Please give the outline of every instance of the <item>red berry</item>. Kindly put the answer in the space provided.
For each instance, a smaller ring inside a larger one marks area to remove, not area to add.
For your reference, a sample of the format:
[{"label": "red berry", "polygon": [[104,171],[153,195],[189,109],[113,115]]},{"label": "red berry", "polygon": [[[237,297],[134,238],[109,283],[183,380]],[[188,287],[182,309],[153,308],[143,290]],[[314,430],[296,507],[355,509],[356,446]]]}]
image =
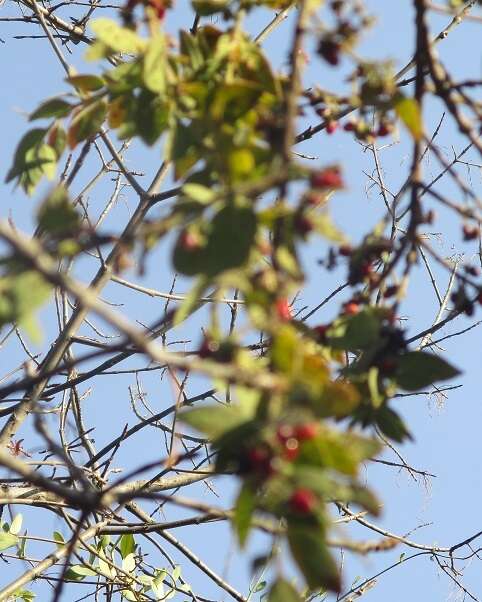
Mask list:
[{"label": "red berry", "polygon": [[319,429],[319,425],[314,422],[310,423],[307,423],[297,426],[295,431],[297,439],[300,441],[304,441],[309,440],[314,438],[318,435]]},{"label": "red berry", "polygon": [[352,301],[347,303],[344,306],[344,314],[347,315],[352,316],[358,314],[360,310],[360,305],[356,302]]},{"label": "red berry", "polygon": [[477,301],[481,306],[482,304],[482,291],[480,292],[479,293],[477,297]]},{"label": "red berry", "polygon": [[308,514],[312,513],[315,508],[317,504],[317,499],[313,492],[308,489],[300,488],[295,491],[291,497],[289,501],[290,506],[293,511],[300,514]]},{"label": "red berry", "polygon": [[299,443],[297,439],[292,437],[285,442],[284,447],[283,454],[283,458],[288,461],[294,461],[299,453]]},{"label": "red berry", "polygon": [[285,321],[290,321],[292,318],[292,313],[290,305],[286,298],[282,298],[277,300],[275,306],[277,315],[280,320]]},{"label": "red berry", "polygon": [[333,120],[329,120],[327,123],[326,128],[327,133],[330,135],[334,133],[338,128],[339,125],[337,121]]},{"label": "red berry", "polygon": [[327,168],[315,173],[311,177],[311,186],[314,188],[328,188],[339,189],[344,187],[343,179],[342,178],[340,169],[337,166]]},{"label": "red berry", "polygon": [[184,250],[189,252],[197,250],[200,248],[200,240],[198,235],[188,230],[184,230],[181,234],[179,240],[179,244]]},{"label": "red berry", "polygon": [[354,131],[356,128],[356,124],[352,121],[348,121],[350,122],[345,123],[343,127],[344,131],[349,132]]}]

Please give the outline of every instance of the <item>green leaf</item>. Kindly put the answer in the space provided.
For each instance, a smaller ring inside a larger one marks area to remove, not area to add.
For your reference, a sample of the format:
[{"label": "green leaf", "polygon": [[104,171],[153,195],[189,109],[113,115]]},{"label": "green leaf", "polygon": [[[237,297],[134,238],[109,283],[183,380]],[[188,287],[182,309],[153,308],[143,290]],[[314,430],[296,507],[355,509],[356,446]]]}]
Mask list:
[{"label": "green leaf", "polygon": [[142,71],[141,64],[136,61],[122,63],[104,74],[106,84],[110,92],[117,95],[127,93],[142,85]]},{"label": "green leaf", "polygon": [[413,98],[407,98],[401,95],[398,95],[395,101],[394,107],[397,114],[403,123],[415,140],[420,140],[423,134],[423,123],[419,103]]},{"label": "green leaf", "polygon": [[89,104],[77,113],[74,116],[70,125],[67,136],[69,147],[72,149],[80,142],[96,134],[100,129],[106,116],[107,110],[107,105],[106,101],[102,99]]},{"label": "green leaf", "polygon": [[93,75],[87,74],[89,75],[76,75],[66,78],[66,81],[82,92],[90,92],[99,90],[104,87],[105,83],[103,79],[99,76]]},{"label": "green leaf", "polygon": [[335,321],[333,325],[328,329],[327,334],[330,346],[339,349],[355,350],[360,349],[365,349],[373,345],[378,341],[380,334],[380,318],[377,313],[368,308],[353,316],[343,317]]},{"label": "green leaf", "polygon": [[12,522],[10,526],[9,532],[14,535],[18,535],[20,531],[22,526],[23,518],[22,514],[17,514]]},{"label": "green leaf", "polygon": [[40,206],[38,211],[37,218],[39,227],[44,231],[56,237],[66,234],[71,234],[76,232],[81,222],[81,217],[72,204],[67,191],[63,186],[59,186],[50,193]]},{"label": "green leaf", "polygon": [[37,332],[36,325],[33,319],[33,311],[37,306],[42,304],[48,297],[51,289],[50,285],[35,271],[31,270],[17,273],[16,275],[10,275],[0,279],[0,326],[10,322],[17,322],[21,327],[26,329],[29,334],[35,341]]},{"label": "green leaf", "polygon": [[186,320],[199,306],[199,300],[208,285],[208,279],[204,276],[200,275],[197,279],[194,285],[176,311],[173,322],[174,326],[177,326]]},{"label": "green leaf", "polygon": [[380,393],[378,385],[379,375],[379,369],[375,366],[371,366],[368,372],[368,386],[372,403],[375,408],[379,408],[385,399]]},{"label": "green leaf", "polygon": [[63,536],[60,532],[56,531],[54,531],[53,534],[53,538],[59,547],[61,547],[65,545],[65,540]]},{"label": "green leaf", "polygon": [[378,410],[376,414],[376,423],[377,425],[384,435],[393,440],[400,443],[407,439],[411,440],[412,437],[400,416],[390,408],[386,406],[384,406]]},{"label": "green leaf", "polygon": [[267,584],[267,582],[265,581],[260,581],[260,583],[259,581],[253,590],[252,589],[253,593],[257,593],[265,589]]},{"label": "green leaf", "polygon": [[331,242],[342,243],[346,241],[345,237],[335,224],[329,213],[324,212],[320,214],[316,214],[312,217],[310,216],[313,222],[313,227],[316,232]]},{"label": "green leaf", "polygon": [[407,353],[399,358],[398,368],[396,376],[397,383],[402,388],[408,391],[414,391],[429,386],[435,382],[447,380],[459,375],[460,371],[440,357],[430,353],[419,351],[415,351]]},{"label": "green leaf", "polygon": [[182,188],[183,193],[185,194],[190,198],[198,202],[203,204],[207,204],[211,202],[216,198],[216,194],[209,188],[205,186],[199,184],[193,183],[186,183]]},{"label": "green leaf", "polygon": [[179,419],[212,439],[217,439],[222,435],[249,420],[252,416],[251,412],[239,404],[234,404],[225,406],[220,405],[216,406],[209,406],[201,408],[196,408],[183,412],[179,413]]},{"label": "green leaf", "polygon": [[0,530],[0,552],[5,550],[16,545],[19,541],[19,539],[16,535],[12,533],[2,532]]},{"label": "green leaf", "polygon": [[[254,107],[262,92],[262,89],[259,84],[248,81],[235,82],[237,83],[219,85],[215,91],[214,96],[209,106],[209,110],[212,118],[218,121],[223,121],[231,123],[243,116],[248,111]],[[252,156],[247,160],[251,163],[253,160]]]},{"label": "green leaf", "polygon": [[363,437],[354,433],[340,433],[334,430],[322,429],[319,435],[310,440],[304,442],[300,449],[299,462],[329,468],[354,477],[357,473],[361,462],[373,457],[380,449],[380,445],[374,440]]},{"label": "green leaf", "polygon": [[201,16],[208,16],[214,14],[218,12],[224,12],[227,8],[229,4],[229,0],[192,0],[193,9]]},{"label": "green leaf", "polygon": [[145,46],[145,41],[140,38],[135,32],[130,29],[126,28],[120,26],[112,20],[107,18],[100,18],[95,20],[91,24],[91,28],[96,36],[96,38],[112,50],[116,52],[129,53],[136,53],[142,51]]},{"label": "green leaf", "polygon": [[177,581],[181,576],[181,570],[182,570],[180,565],[176,565],[173,570],[171,574],[171,579],[172,577],[173,581]]},{"label": "green leaf", "polygon": [[80,581],[84,579],[85,577],[89,577],[98,576],[97,572],[83,565],[74,565],[69,568],[66,573],[65,577],[67,580]]},{"label": "green leaf", "polygon": [[25,602],[33,602],[36,596],[36,594],[30,591],[21,589],[17,589],[19,590],[14,591],[12,595],[15,601],[19,600],[23,600]]},{"label": "green leaf", "polygon": [[40,146],[37,152],[37,157],[40,164],[40,168],[43,173],[49,180],[53,180],[55,176],[57,159],[57,154],[54,148],[46,144]]},{"label": "green leaf", "polygon": [[163,35],[158,34],[151,39],[143,60],[143,80],[146,87],[152,92],[161,94],[165,92],[166,88],[166,47],[165,40]]},{"label": "green leaf", "polygon": [[135,105],[136,109],[135,116],[135,120],[138,132],[141,137],[146,144],[151,145],[155,143],[163,131],[167,129],[169,120],[169,106],[164,99],[159,96],[152,93],[147,90],[143,90],[139,96]]},{"label": "green leaf", "polygon": [[47,131],[46,129],[36,128],[27,132],[20,141],[17,146],[13,160],[13,165],[10,169],[5,180],[7,183],[33,168],[34,166],[31,161],[29,162],[27,158],[27,155],[36,149],[42,141]]},{"label": "green leaf", "polygon": [[308,587],[312,590],[323,588],[328,589],[332,591],[339,592],[341,588],[341,583],[338,568],[327,548],[325,541],[325,536],[323,531],[313,525],[307,525],[289,524],[287,533],[289,546],[292,554],[298,566],[305,577]]},{"label": "green leaf", "polygon": [[241,548],[245,545],[251,525],[251,519],[256,506],[256,495],[249,483],[245,482],[240,489],[234,508],[234,514],[232,519],[232,523],[237,535]]},{"label": "green leaf", "polygon": [[180,237],[174,249],[173,258],[174,268],[179,272],[185,275],[193,275],[202,273],[212,277],[226,270],[242,266],[247,260],[253,243],[256,230],[256,217],[252,209],[248,207],[228,206],[219,211],[208,226],[207,243],[203,248],[195,251],[183,247]]},{"label": "green leaf", "polygon": [[119,548],[121,555],[122,559],[124,559],[135,551],[136,543],[135,545],[135,540],[133,534],[128,533],[121,536],[119,544]]},{"label": "green leaf", "polygon": [[58,97],[46,101],[43,103],[30,115],[29,120],[32,121],[38,119],[66,117],[73,108],[73,105]]},{"label": "green leaf", "polygon": [[54,150],[56,154],[57,160],[58,160],[65,150],[66,144],[67,135],[65,130],[57,123],[50,129],[47,139],[48,143]]},{"label": "green leaf", "polygon": [[267,602],[303,602],[303,600],[297,591],[289,582],[279,577],[273,585],[269,593],[268,597]]},{"label": "green leaf", "polygon": [[254,239],[256,231],[256,217],[252,209],[247,207],[228,206],[221,210],[213,219],[211,232],[208,240],[207,251],[208,261],[207,272],[211,275],[215,275],[225,270],[239,267],[245,263],[248,258]]},{"label": "green leaf", "polygon": [[178,122],[172,135],[171,150],[171,157],[175,165],[175,178],[178,179],[184,176],[188,170],[192,168],[201,157],[198,145],[203,134],[199,125],[195,124],[188,126],[183,125],[182,122]]},{"label": "green leaf", "polygon": [[129,553],[122,561],[122,568],[125,572],[130,573],[131,573],[135,570],[136,566],[135,557],[134,553]]}]

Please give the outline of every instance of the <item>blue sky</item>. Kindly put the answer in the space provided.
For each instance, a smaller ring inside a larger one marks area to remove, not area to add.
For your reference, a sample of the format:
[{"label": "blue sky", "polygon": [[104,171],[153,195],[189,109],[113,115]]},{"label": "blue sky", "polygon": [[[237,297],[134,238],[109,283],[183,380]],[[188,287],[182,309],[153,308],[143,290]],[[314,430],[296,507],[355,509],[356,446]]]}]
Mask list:
[{"label": "blue sky", "polygon": [[[480,331],[476,328],[462,337],[455,337],[443,343],[447,356],[465,373],[453,384],[463,384],[441,403],[433,397],[408,397],[395,402],[409,425],[415,440],[399,449],[410,465],[437,475],[434,479],[414,481],[409,475],[382,465],[368,465],[366,477],[385,504],[383,515],[375,522],[392,533],[405,534],[423,525],[410,535],[413,541],[451,546],[480,530],[477,510],[482,497],[482,477],[480,468],[481,378]],[[66,90],[63,71],[44,40],[14,40],[13,35],[39,32],[34,26],[2,22],[0,30],[0,57],[2,68],[0,169],[6,174],[15,145],[28,126],[25,117],[42,99]],[[319,165],[341,161],[349,189],[335,197],[331,208],[338,224],[356,241],[382,216],[383,204],[376,188],[366,191],[373,168],[372,157],[342,131],[329,138],[324,132],[299,147],[300,152],[319,157]],[[402,564],[385,574],[365,597],[368,602],[404,602],[409,598],[441,601],[454,595],[453,584],[427,555]],[[358,50],[365,57],[393,59],[398,69],[410,59],[413,46],[412,2],[370,0],[366,4],[380,19]],[[86,421],[97,423],[95,438],[99,448],[127,423],[134,424],[126,388],[134,384],[131,375],[96,378],[95,393],[85,400]],[[226,525],[210,525],[175,533],[221,573],[226,570],[231,582],[242,591],[247,592],[247,559],[236,550]],[[439,47],[440,56],[460,79],[481,77],[480,25],[468,22],[453,31]],[[400,311],[409,334],[429,326],[438,308],[426,273],[420,267],[411,283],[408,296]],[[343,274],[327,275],[315,262],[327,250],[324,244],[315,240],[303,257],[310,277],[300,305],[314,305],[336,286]],[[43,185],[33,199],[1,183],[2,217],[11,216],[19,228],[30,231],[35,207],[47,187]],[[410,144],[403,130],[398,143],[379,151],[388,188],[396,192],[405,179],[410,159]],[[443,234],[436,244],[439,253],[447,257],[460,255],[472,260],[477,248],[462,243],[459,225],[450,213],[440,211],[436,231]],[[102,296],[123,302],[130,318],[148,322],[163,309],[159,301],[137,296],[112,283]],[[399,559],[402,548],[361,559],[346,559],[346,586],[357,576],[367,578]],[[305,84],[339,88],[351,66],[347,61],[337,71],[314,59],[306,69]],[[167,291],[173,278],[162,246],[150,259],[145,285]],[[283,68],[291,35],[289,18],[263,45],[276,64]],[[139,144],[132,145],[128,163],[145,171],[147,183],[159,164],[161,154],[159,146],[148,152]],[[156,411],[173,402],[168,384],[160,386],[156,372],[143,378],[142,385]],[[154,435],[145,435],[132,441],[119,456],[117,464],[128,468],[133,459],[141,462],[146,448],[157,443]],[[437,139],[439,148],[451,159],[452,149],[459,151],[465,144],[447,117]],[[135,206],[136,198],[127,188],[105,227],[117,229]],[[184,572],[194,587],[218,600],[226,599],[196,569],[183,562]],[[169,31],[190,27],[191,19],[187,0],[178,1],[168,20]],[[481,594],[480,566],[475,560],[464,572],[463,582],[470,591]],[[443,110],[438,101],[428,102],[425,115],[428,133],[434,130]],[[113,182],[103,182],[88,197],[94,211],[101,208]],[[11,342],[7,354],[2,351],[2,373],[17,365],[22,356]],[[41,313],[46,333],[44,344],[34,350],[43,354],[56,320],[50,309]],[[251,32],[260,31],[269,20],[268,12],[259,10],[248,20]],[[175,334],[176,341],[198,331],[202,312]],[[481,169],[460,170],[479,195],[481,191]],[[337,304],[327,306],[314,317],[312,323],[328,321],[337,312]],[[462,316],[441,332],[441,336],[466,328],[470,323]],[[79,44],[70,60],[80,73],[87,71]],[[21,567],[12,564],[2,570],[0,585],[10,580]],[[437,33],[450,19],[439,14],[431,20],[432,31]],[[440,186],[443,193],[463,201],[448,179]],[[206,501],[215,499],[202,485],[188,490]],[[424,166],[427,180],[440,170],[433,157]],[[221,496],[232,496],[232,484],[224,479],[216,488]],[[93,271],[94,264],[85,261],[77,275],[86,281]],[[263,548],[263,538],[256,537],[247,552],[247,558]],[[18,10],[7,3],[0,7],[0,17],[12,16]],[[378,539],[374,533],[359,529],[352,532],[362,539]],[[448,277],[434,265],[434,272],[443,290]],[[89,164],[74,187],[77,192],[88,179]],[[193,382],[190,393],[201,391],[205,385],[199,378]],[[181,278],[175,291],[186,291],[189,283]],[[473,152],[466,155],[476,163],[480,160]],[[123,366],[143,364],[140,358]],[[389,451],[384,458],[398,461]],[[46,529],[59,527],[54,520]],[[34,533],[39,526],[33,524],[29,530]],[[35,585],[34,590],[46,592]]]}]

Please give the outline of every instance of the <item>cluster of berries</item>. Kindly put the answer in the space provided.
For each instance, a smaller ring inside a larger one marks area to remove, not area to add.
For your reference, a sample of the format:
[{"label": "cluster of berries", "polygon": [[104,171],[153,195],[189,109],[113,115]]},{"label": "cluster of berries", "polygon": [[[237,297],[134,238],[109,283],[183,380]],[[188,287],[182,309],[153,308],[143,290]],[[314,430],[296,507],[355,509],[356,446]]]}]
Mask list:
[{"label": "cluster of berries", "polygon": [[[274,443],[261,442],[244,451],[240,463],[240,472],[253,476],[258,480],[262,482],[275,475],[279,470],[283,462],[292,462],[296,460],[299,454],[301,445],[306,441],[314,439],[319,433],[319,425],[313,421],[296,425],[285,423],[278,426]],[[318,497],[308,488],[296,488],[290,497],[288,503],[291,511],[298,514],[311,514],[318,504]]]}]

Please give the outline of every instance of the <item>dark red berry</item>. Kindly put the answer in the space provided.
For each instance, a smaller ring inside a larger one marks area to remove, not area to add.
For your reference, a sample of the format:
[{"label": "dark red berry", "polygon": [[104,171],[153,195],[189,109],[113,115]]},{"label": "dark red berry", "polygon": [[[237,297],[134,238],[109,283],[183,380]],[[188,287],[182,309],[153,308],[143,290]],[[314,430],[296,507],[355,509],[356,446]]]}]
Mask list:
[{"label": "dark red berry", "polygon": [[313,328],[313,331],[316,333],[318,341],[322,343],[326,340],[326,334],[331,325],[328,324],[326,325],[319,325]]},{"label": "dark red berry", "polygon": [[303,236],[307,234],[313,230],[313,224],[311,220],[305,216],[301,215],[298,215],[295,220],[295,227],[297,232]]},{"label": "dark red berry", "polygon": [[466,273],[472,276],[477,277],[480,275],[480,269],[476,266],[465,266],[465,269]]},{"label": "dark red berry", "polygon": [[340,256],[348,257],[351,256],[353,252],[353,248],[349,245],[341,245],[338,250]]},{"label": "dark red berry", "polygon": [[317,503],[317,499],[315,495],[312,491],[308,489],[300,488],[295,491],[291,497],[289,501],[290,506],[293,511],[300,514],[311,514],[316,507]]},{"label": "dark red berry", "polygon": [[343,127],[344,131],[349,132],[351,132],[355,130],[356,128],[356,124],[352,121],[347,121],[349,122],[345,123]]},{"label": "dark red berry", "polygon": [[340,189],[344,187],[343,179],[342,178],[340,169],[337,166],[327,168],[315,173],[311,177],[311,186],[314,188],[327,188]]},{"label": "dark red berry", "polygon": [[250,470],[266,477],[271,475],[274,471],[272,464],[272,456],[271,451],[266,447],[258,446],[248,450],[247,457]]},{"label": "dark red berry", "polygon": [[379,369],[382,374],[387,375],[393,374],[396,370],[398,366],[398,363],[396,359],[388,357],[382,360],[379,365]]},{"label": "dark red berry", "polygon": [[219,347],[219,343],[216,341],[208,337],[206,337],[201,344],[199,348],[197,353],[200,358],[205,359],[211,357],[218,351]]},{"label": "dark red berry", "polygon": [[391,124],[385,123],[381,123],[376,133],[377,133],[378,136],[383,137],[387,136],[391,133],[393,128]]},{"label": "dark red berry", "polygon": [[463,229],[463,237],[464,241],[468,241],[472,240],[477,239],[479,234],[479,230],[477,226],[473,226],[468,224],[464,224]]},{"label": "dark red berry", "polygon": [[310,423],[306,423],[301,425],[296,426],[295,432],[296,436],[299,441],[305,441],[310,440],[314,438],[318,435],[319,429],[319,425],[315,422]]},{"label": "dark red berry", "polygon": [[286,298],[281,298],[276,301],[275,307],[277,316],[280,320],[285,321],[290,321],[292,318],[292,313],[291,308],[289,302]]},{"label": "dark red berry", "polygon": [[482,291],[480,292],[479,293],[477,297],[477,301],[481,306],[482,304]]},{"label": "dark red berry", "polygon": [[398,293],[399,287],[398,285],[391,285],[386,288],[383,294],[384,298],[388,298],[392,297]]},{"label": "dark red berry", "polygon": [[368,262],[364,262],[360,267],[360,273],[363,277],[367,277],[368,276],[372,273],[373,269],[373,268],[372,264]]},{"label": "dark red berry", "polygon": [[322,40],[318,47],[318,52],[321,57],[327,61],[330,65],[335,66],[339,64],[340,56],[340,45],[332,40]]}]

